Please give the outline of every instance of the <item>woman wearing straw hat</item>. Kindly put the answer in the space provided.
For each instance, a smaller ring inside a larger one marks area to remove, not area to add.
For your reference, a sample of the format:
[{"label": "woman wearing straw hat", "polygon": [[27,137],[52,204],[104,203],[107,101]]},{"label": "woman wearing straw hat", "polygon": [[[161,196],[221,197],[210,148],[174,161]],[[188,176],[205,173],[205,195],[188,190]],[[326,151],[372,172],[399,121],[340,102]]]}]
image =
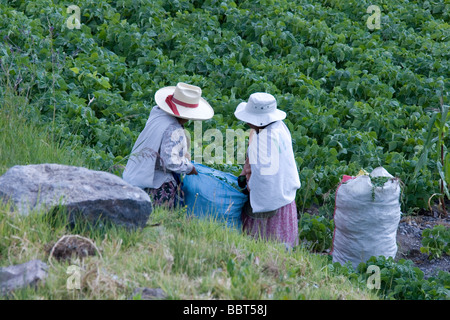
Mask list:
[{"label": "woman wearing straw hat", "polygon": [[241,187],[247,186],[249,193],[249,202],[244,208],[242,215],[244,231],[255,238],[272,239],[285,243],[291,247],[298,244],[298,228],[297,211],[295,201],[296,192],[301,186],[293,152],[291,136],[289,130],[282,120],[286,118],[286,113],[278,109],[276,99],[268,93],[253,93],[249,98],[248,102],[243,102],[238,105],[235,112],[236,118],[246,123],[255,132],[250,138],[246,162],[243,170],[238,180]]},{"label": "woman wearing straw hat", "polygon": [[123,174],[123,179],[129,183],[145,190],[151,197],[155,205],[165,205],[172,207],[182,202],[181,189],[179,178],[179,174],[197,174],[196,170],[187,155],[187,141],[183,125],[190,120],[206,120],[213,117],[214,111],[207,101],[201,97],[201,88],[180,82],[175,86],[161,88],[155,94],[156,105],[151,111],[145,127],[136,141]]}]

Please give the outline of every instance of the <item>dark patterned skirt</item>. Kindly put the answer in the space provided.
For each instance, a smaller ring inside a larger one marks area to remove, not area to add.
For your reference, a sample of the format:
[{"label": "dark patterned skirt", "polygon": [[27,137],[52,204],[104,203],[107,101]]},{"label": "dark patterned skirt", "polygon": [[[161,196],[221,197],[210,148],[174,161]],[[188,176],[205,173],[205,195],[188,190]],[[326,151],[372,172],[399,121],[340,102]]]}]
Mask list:
[{"label": "dark patterned skirt", "polygon": [[164,183],[159,189],[145,188],[144,190],[151,197],[152,203],[156,206],[162,206],[172,208],[180,206],[184,206],[183,195],[183,191],[181,190],[181,186],[172,181]]}]

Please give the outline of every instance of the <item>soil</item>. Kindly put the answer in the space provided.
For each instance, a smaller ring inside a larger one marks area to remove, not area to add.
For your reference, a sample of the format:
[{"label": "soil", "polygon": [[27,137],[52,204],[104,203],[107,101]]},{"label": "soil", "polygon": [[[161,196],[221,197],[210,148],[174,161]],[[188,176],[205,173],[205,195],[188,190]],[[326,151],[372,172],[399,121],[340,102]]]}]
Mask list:
[{"label": "soil", "polygon": [[436,207],[432,207],[432,213],[423,211],[422,213],[416,216],[407,216],[402,218],[399,224],[397,235],[398,253],[397,251],[396,260],[403,259],[407,259],[413,261],[416,266],[424,272],[424,277],[426,278],[437,275],[440,270],[450,272],[450,256],[444,254],[440,259],[429,259],[429,255],[421,252],[419,247],[422,247],[422,233],[424,229],[432,229],[435,225],[440,224],[444,225],[450,228],[450,214],[446,217],[441,217]]}]

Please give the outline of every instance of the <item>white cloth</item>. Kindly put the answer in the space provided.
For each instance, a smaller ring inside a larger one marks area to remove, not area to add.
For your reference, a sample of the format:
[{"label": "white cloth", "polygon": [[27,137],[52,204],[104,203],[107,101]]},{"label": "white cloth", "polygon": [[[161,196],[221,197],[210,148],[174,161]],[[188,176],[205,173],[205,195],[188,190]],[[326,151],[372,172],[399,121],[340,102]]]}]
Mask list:
[{"label": "white cloth", "polygon": [[183,127],[176,118],[155,106],[151,111],[145,127],[136,141],[129,159],[123,174],[123,179],[132,185],[142,188],[159,188],[163,183],[176,180],[173,177],[172,172],[182,173],[186,174],[192,170],[193,164],[184,156],[187,151],[187,142]]},{"label": "white cloth", "polygon": [[283,121],[275,121],[260,131],[253,138],[249,146],[248,151],[249,162],[251,167],[251,174],[248,184],[250,191],[250,202],[253,212],[264,212],[278,209],[290,203],[295,200],[296,192],[301,185],[293,152],[291,134]]},{"label": "white cloth", "polygon": [[[401,190],[399,180],[390,175],[383,167],[378,167],[371,172],[370,176],[364,175],[349,180],[340,184],[337,190],[334,219],[335,228],[332,253],[333,263],[338,262],[343,265],[349,260],[355,269],[360,262],[365,262],[372,256],[382,256],[395,258],[397,251],[396,239],[398,226],[401,217],[400,194]],[[371,181],[371,177],[387,177],[391,178],[381,187],[374,187]]]}]

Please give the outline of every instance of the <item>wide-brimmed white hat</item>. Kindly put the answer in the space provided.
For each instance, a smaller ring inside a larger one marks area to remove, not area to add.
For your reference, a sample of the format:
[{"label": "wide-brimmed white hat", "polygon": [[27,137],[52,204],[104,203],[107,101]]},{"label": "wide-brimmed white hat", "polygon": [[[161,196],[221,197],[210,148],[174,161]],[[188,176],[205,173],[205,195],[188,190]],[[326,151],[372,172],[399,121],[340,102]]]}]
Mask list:
[{"label": "wide-brimmed white hat", "polygon": [[235,114],[236,118],[242,121],[252,124],[256,126],[264,126],[269,124],[275,121],[282,120],[286,118],[286,114],[284,111],[277,109],[277,103],[275,97],[267,93],[258,92],[250,95],[248,102],[243,102],[238,105],[234,114]]},{"label": "wide-brimmed white hat", "polygon": [[157,105],[166,112],[176,117],[191,120],[206,120],[212,118],[214,114],[214,110],[205,99],[201,97],[202,91],[200,87],[180,82],[175,86],[164,87],[158,90],[155,94],[155,100]]}]

